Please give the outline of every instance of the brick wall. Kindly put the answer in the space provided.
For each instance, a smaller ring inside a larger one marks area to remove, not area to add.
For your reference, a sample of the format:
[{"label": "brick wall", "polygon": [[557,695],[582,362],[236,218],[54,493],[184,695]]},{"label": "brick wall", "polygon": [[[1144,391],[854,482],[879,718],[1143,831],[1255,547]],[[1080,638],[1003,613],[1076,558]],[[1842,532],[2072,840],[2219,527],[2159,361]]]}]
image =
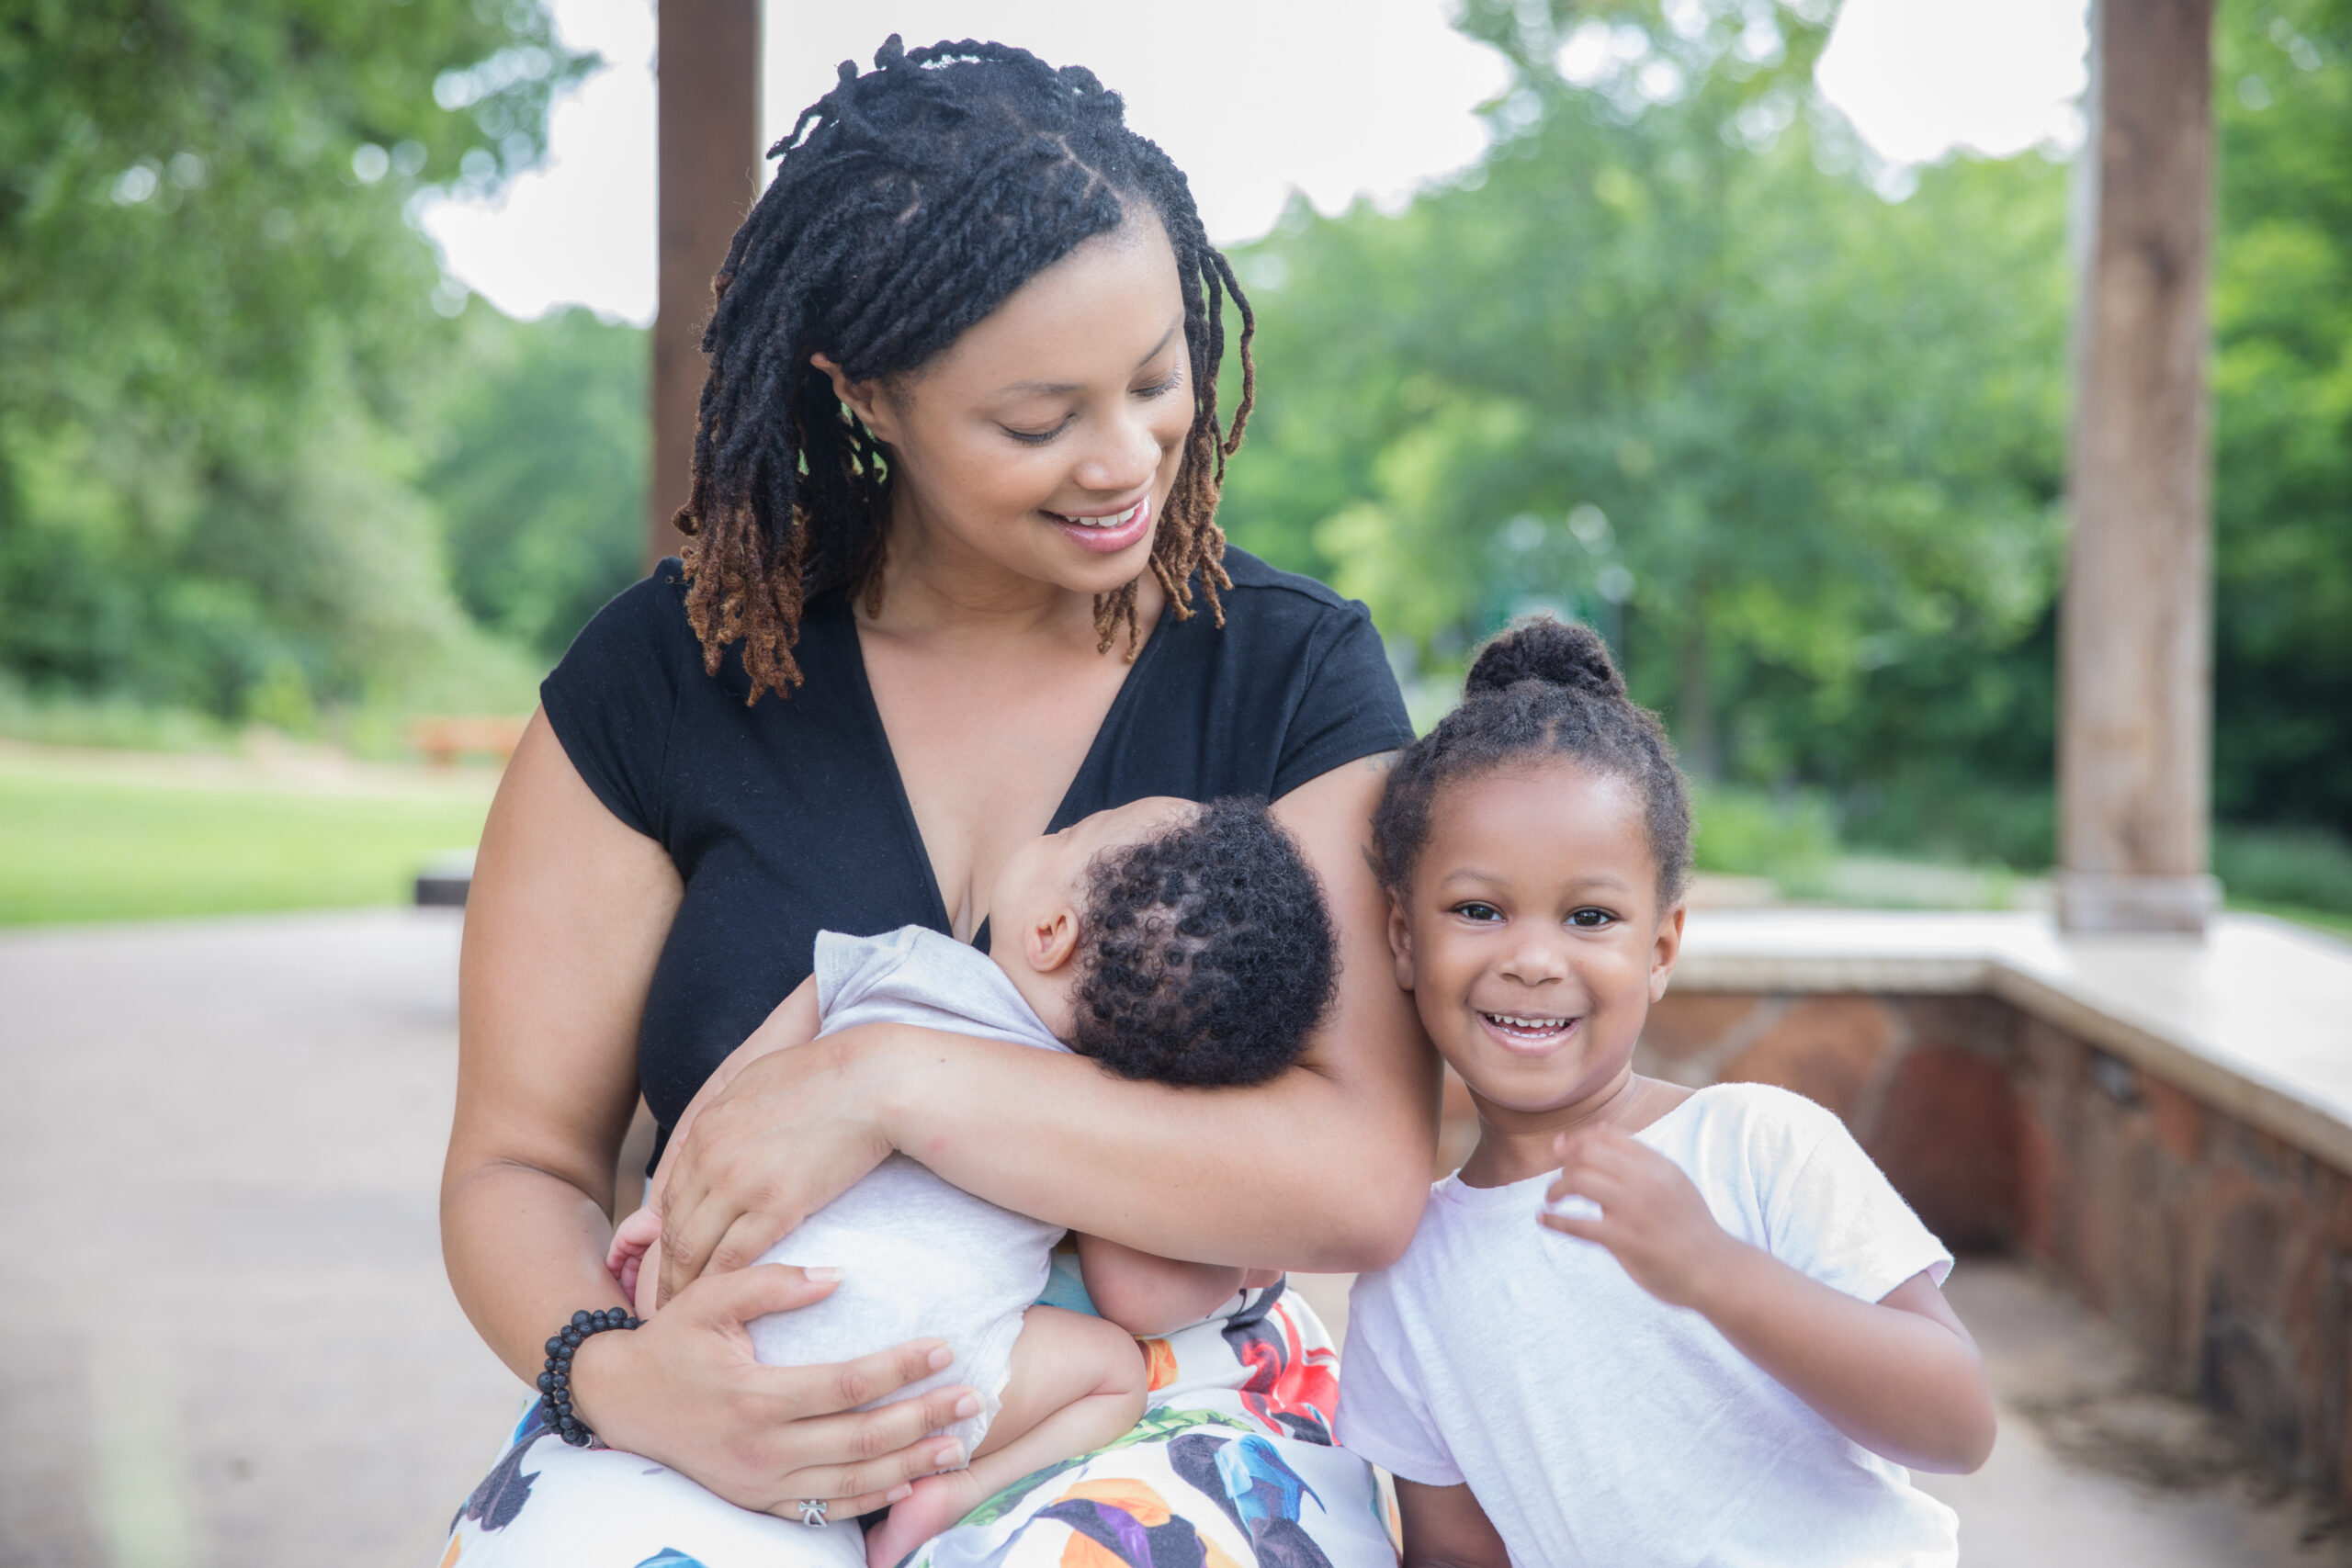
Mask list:
[{"label": "brick wall", "polygon": [[[1799,1091],[1838,1113],[1928,1224],[1957,1251],[2014,1250],[2042,1262],[2132,1340],[2159,1385],[2197,1397],[2231,1416],[2255,1452],[2273,1472],[2344,1501],[2352,1490],[2352,1177],[2206,1105],[2181,1089],[1996,998],[1972,996],[1681,993],[1654,1009],[1635,1063],[1639,1070],[1679,1082],[1764,1081]],[[1449,1076],[1442,1162],[1451,1169],[1476,1140],[1475,1118],[1463,1088]]]}]

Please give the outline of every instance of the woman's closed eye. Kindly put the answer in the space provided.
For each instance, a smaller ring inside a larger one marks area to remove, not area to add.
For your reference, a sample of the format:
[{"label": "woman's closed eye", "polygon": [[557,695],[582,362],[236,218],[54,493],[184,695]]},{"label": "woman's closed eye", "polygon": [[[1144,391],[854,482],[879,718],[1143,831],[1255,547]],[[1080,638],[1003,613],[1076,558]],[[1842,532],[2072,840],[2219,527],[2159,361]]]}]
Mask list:
[{"label": "woman's closed eye", "polygon": [[[1047,429],[1027,430],[1001,423],[1000,427],[1009,437],[1023,445],[1041,446],[1051,441],[1068,428],[1072,418],[1067,417]],[[1157,399],[1176,389],[1184,383],[1184,371],[1181,365],[1158,381],[1134,389],[1134,396],[1147,400]]]}]

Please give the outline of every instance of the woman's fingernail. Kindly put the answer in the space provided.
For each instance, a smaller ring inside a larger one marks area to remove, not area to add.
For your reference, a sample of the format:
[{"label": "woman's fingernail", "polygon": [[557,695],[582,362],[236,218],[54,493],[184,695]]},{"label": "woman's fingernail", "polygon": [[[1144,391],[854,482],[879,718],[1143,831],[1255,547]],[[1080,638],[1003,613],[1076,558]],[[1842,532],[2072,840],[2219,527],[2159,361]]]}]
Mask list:
[{"label": "woman's fingernail", "polygon": [[957,1468],[965,1462],[964,1450],[960,1443],[948,1443],[936,1451],[934,1457],[935,1466],[940,1472]]},{"label": "woman's fingernail", "polygon": [[839,1267],[826,1266],[804,1268],[804,1276],[809,1280],[822,1282],[838,1281],[842,1276],[842,1271]]},{"label": "woman's fingernail", "polygon": [[980,1402],[976,1394],[967,1393],[958,1400],[955,1407],[955,1414],[958,1418],[967,1419],[977,1416],[980,1410]]},{"label": "woman's fingernail", "polygon": [[946,1346],[941,1345],[933,1348],[927,1355],[927,1365],[933,1371],[942,1370],[952,1364],[954,1358],[953,1350]]},{"label": "woman's fingernail", "polygon": [[911,1496],[913,1490],[910,1484],[903,1483],[889,1490],[886,1495],[886,1502],[892,1504],[901,1502]]}]

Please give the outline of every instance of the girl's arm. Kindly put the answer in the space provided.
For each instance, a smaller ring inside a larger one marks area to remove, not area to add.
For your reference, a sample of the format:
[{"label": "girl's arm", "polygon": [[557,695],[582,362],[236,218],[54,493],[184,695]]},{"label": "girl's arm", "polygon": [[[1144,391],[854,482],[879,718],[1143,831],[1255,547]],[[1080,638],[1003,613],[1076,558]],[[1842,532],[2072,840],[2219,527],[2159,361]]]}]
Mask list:
[{"label": "girl's arm", "polygon": [[1100,1314],[1137,1337],[1159,1335],[1202,1321],[1210,1311],[1246,1287],[1269,1285],[1280,1275],[1271,1270],[1251,1270],[1231,1266],[1186,1262],[1144,1252],[1098,1236],[1081,1234],[1074,1237],[1086,1290]]},{"label": "girl's arm", "polygon": [[1403,1538],[1401,1568],[1510,1568],[1508,1551],[1494,1526],[1466,1484],[1429,1485],[1396,1477],[1395,1485]]},{"label": "girl's arm", "polygon": [[[577,1310],[627,1306],[605,1262],[617,1151],[636,1097],[636,1039],[644,997],[683,890],[666,852],[612,817],[581,779],[542,716],[535,716],[503,780],[484,829],[462,941],[458,1093],[440,1202],[445,1258],[456,1295],[487,1344],[522,1379],[537,1376],[547,1335]],[[575,1407],[606,1440],[672,1466],[744,1507],[783,1508],[798,1497],[839,1498],[865,1512],[908,1478],[934,1472],[950,1440],[926,1437],[952,1423],[964,1389],[950,1388],[865,1414],[842,1414],[929,1373],[945,1348],[927,1341],[835,1368],[759,1367],[741,1326],[746,1318],[810,1303],[832,1288],[795,1269],[771,1267],[696,1286],[641,1330],[593,1337],[573,1359]]]},{"label": "girl's arm", "polygon": [[1322,883],[1334,919],[1341,973],[1337,1002],[1301,1066],[1265,1086],[1226,1089],[1179,1089],[1117,1078],[1083,1058],[887,1025],[865,1025],[752,1064],[707,1109],[672,1172],[662,1285],[665,1295],[703,1273],[739,1269],[897,1148],[957,1186],[1011,1210],[1153,1253],[1240,1266],[1342,1271],[1382,1266],[1402,1252],[1419,1216],[1433,1157],[1439,1076],[1407,996],[1393,985],[1384,931],[1385,902],[1366,862],[1369,822],[1388,760],[1376,757],[1345,764],[1299,787],[1273,807]]},{"label": "girl's arm", "polygon": [[1606,1247],[1635,1281],[1662,1302],[1699,1311],[1742,1353],[1856,1443],[1898,1463],[1930,1472],[1965,1473],[1978,1469],[1989,1455],[1996,1427],[1990,1390],[1976,1347],[1928,1274],[1915,1275],[1876,1303],[1861,1302],[1724,1233],[1685,1173],[1668,1157],[1613,1128],[1565,1135],[1563,1174],[1547,1193],[1553,1202],[1574,1194],[1600,1204],[1601,1218],[1543,1214],[1546,1226]]}]

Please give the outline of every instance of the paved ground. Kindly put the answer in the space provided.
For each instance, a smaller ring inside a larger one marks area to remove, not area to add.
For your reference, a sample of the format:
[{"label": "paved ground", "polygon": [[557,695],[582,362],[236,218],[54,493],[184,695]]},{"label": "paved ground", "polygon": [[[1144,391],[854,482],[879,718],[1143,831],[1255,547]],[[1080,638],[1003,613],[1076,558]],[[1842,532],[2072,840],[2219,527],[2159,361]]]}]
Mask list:
[{"label": "paved ground", "polygon": [[[438,1264],[433,1198],[453,1080],[455,919],[436,912],[384,911],[0,935],[0,1568],[428,1568],[446,1520],[492,1453],[521,1390],[481,1348],[451,1301]],[[1962,1513],[1966,1563],[2152,1567],[2352,1562],[2339,1535],[2303,1544],[2313,1517],[2233,1472],[2227,1445],[2189,1408],[2131,1393],[2129,1363],[2096,1326],[2019,1269],[1971,1263],[1955,1280],[1953,1297],[1985,1343],[2008,1417],[1993,1462],[1978,1477],[1933,1483]],[[1302,1281],[1317,1303],[1344,1303],[1344,1280]]]}]

